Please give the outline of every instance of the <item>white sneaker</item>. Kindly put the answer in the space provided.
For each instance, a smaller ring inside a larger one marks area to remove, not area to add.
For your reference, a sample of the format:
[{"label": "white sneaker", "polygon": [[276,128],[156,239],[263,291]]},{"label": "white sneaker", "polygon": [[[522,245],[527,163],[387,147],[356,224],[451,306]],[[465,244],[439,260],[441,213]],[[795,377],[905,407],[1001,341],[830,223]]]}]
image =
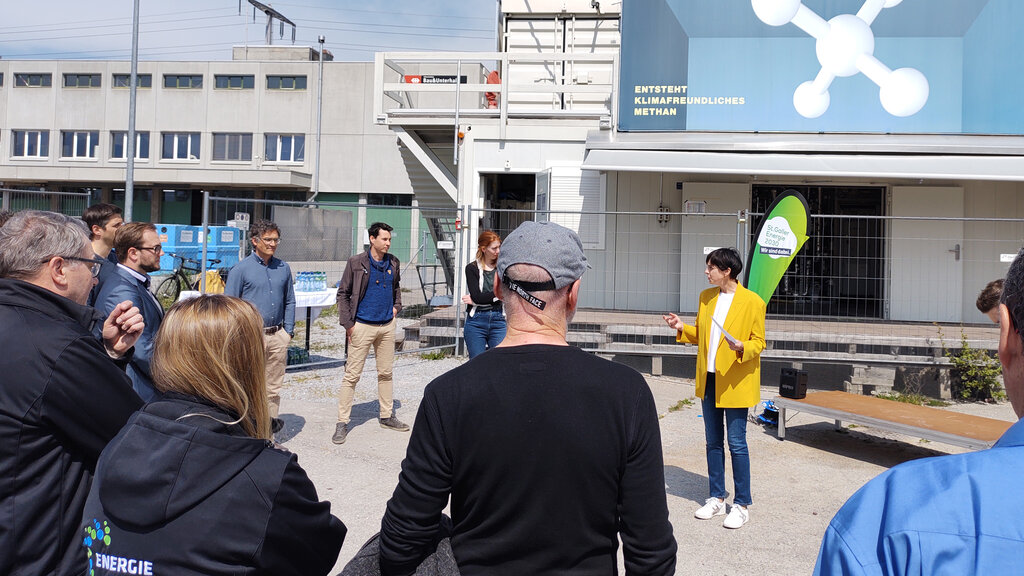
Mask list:
[{"label": "white sneaker", "polygon": [[731,529],[736,529],[741,527],[749,521],[749,513],[747,508],[735,504],[731,506],[729,513],[723,523],[723,527]]},{"label": "white sneaker", "polygon": [[707,499],[705,504],[700,508],[696,510],[694,514],[695,518],[706,520],[718,515],[722,515],[726,514],[727,508],[725,502],[714,497],[712,497]]}]

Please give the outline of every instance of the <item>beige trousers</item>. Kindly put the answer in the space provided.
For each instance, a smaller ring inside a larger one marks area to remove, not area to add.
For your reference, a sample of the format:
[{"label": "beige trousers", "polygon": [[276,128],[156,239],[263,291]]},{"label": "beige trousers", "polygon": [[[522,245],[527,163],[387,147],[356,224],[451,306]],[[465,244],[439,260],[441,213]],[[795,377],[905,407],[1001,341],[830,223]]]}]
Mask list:
[{"label": "beige trousers", "polygon": [[371,325],[355,322],[347,356],[344,378],[339,396],[338,422],[349,423],[356,384],[360,379],[366,359],[372,346],[376,358],[379,411],[379,415],[381,419],[391,418],[393,411],[393,369],[395,342],[395,322],[393,318],[388,324],[380,326]]},{"label": "beige trousers", "polygon": [[284,329],[280,329],[271,335],[264,334],[264,339],[266,355],[266,384],[268,400],[268,409],[272,418],[279,417],[280,401],[279,391],[283,384],[287,361],[287,350],[292,338]]}]

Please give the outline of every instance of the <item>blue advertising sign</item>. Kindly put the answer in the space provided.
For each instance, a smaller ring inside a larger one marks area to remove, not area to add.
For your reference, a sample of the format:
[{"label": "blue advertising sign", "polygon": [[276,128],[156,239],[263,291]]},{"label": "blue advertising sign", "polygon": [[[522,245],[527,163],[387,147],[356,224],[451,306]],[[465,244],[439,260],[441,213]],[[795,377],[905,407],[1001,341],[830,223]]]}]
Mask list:
[{"label": "blue advertising sign", "polygon": [[1024,0],[629,0],[623,5],[620,87],[619,129],[623,131],[678,131],[682,130],[987,134],[1024,134],[1024,107],[1019,104],[1024,87],[1024,19]]}]

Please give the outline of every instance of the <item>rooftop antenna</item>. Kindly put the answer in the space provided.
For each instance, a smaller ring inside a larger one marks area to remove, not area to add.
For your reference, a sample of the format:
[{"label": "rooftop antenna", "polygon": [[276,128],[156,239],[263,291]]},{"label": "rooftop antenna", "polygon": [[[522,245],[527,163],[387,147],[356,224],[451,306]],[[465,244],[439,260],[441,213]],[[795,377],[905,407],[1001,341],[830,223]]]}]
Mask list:
[{"label": "rooftop antenna", "polygon": [[[257,10],[263,12],[267,17],[265,32],[265,37],[266,45],[273,45],[273,23],[275,19],[279,22],[279,37],[284,39],[284,28],[286,24],[291,26],[291,41],[294,45],[296,37],[296,25],[281,13],[269,6],[261,3],[256,0],[247,0],[254,7],[253,18],[255,22]],[[239,0],[239,12],[241,12],[241,0]]]}]

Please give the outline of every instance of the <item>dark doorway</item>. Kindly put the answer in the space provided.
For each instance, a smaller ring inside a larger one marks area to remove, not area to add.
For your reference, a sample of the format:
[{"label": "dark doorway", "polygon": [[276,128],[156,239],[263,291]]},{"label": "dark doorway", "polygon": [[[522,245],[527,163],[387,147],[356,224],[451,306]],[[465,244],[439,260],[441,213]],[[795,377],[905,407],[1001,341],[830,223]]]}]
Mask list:
[{"label": "dark doorway", "polygon": [[535,219],[533,211],[536,207],[536,174],[497,173],[499,174],[482,174],[486,210],[480,220],[480,228],[494,230],[503,239],[522,222]]},{"label": "dark doorway", "polygon": [[768,307],[768,313],[784,315],[844,317],[879,320],[884,314],[884,299],[885,221],[879,217],[884,215],[885,187],[796,186],[755,185],[752,190],[752,212],[757,214],[750,230],[755,232],[761,216],[777,196],[790,189],[799,191],[807,200],[811,215],[808,230],[809,239],[784,275]]}]

